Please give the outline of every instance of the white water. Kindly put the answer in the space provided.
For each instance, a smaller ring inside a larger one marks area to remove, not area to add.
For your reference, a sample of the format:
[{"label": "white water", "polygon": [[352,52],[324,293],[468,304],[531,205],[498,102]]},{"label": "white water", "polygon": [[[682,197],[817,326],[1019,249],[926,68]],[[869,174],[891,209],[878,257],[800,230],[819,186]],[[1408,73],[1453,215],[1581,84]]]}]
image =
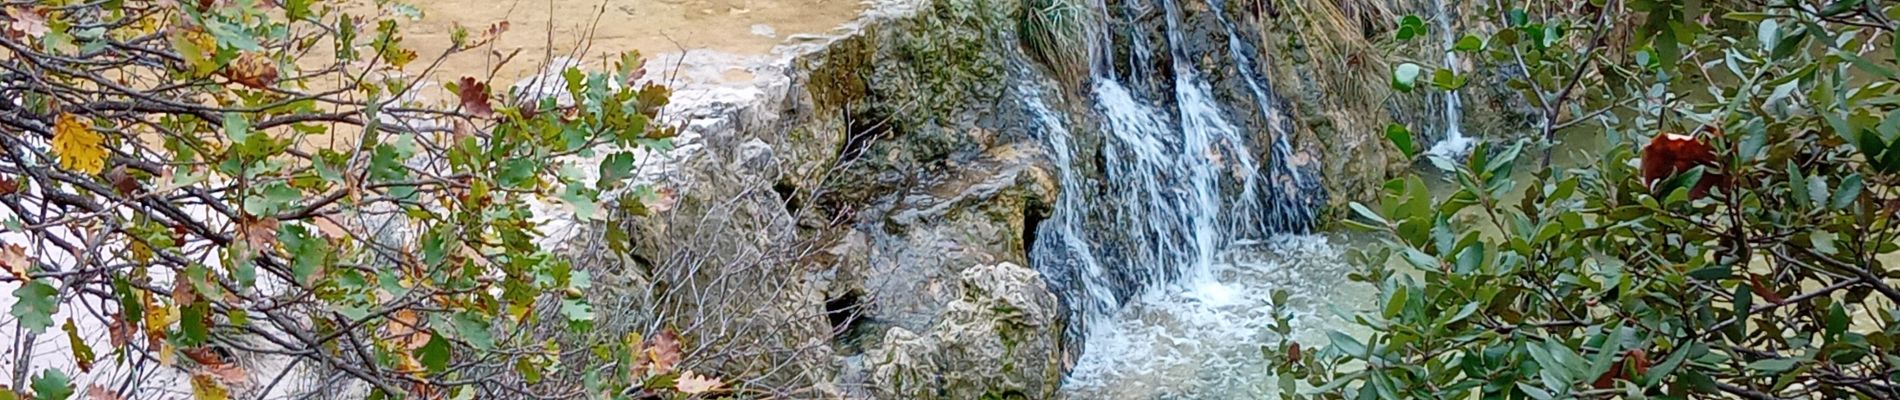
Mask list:
[{"label": "white water", "polygon": [[[1237,30],[1224,14],[1224,4],[1219,0],[1208,0],[1211,12],[1227,34],[1227,46],[1239,73],[1250,91],[1267,126],[1272,133],[1271,142],[1274,160],[1270,163],[1271,182],[1291,182],[1291,188],[1282,186],[1281,190],[1296,190],[1307,187],[1306,180],[1297,167],[1289,163],[1294,153],[1290,143],[1291,123],[1281,111],[1276,97],[1270,95],[1257,74],[1248,49],[1243,43]],[[1297,201],[1285,201],[1294,197],[1298,193],[1281,193],[1274,198],[1284,200],[1274,202],[1266,215],[1268,221],[1264,225],[1259,223],[1241,224],[1236,231],[1248,235],[1257,235],[1276,230],[1303,229],[1305,223],[1314,217],[1311,208],[1305,207]],[[1242,196],[1255,196],[1251,181]]]},{"label": "white water", "polygon": [[1056,168],[1057,176],[1061,186],[1058,200],[1052,213],[1039,229],[1038,236],[1046,240],[1055,240],[1058,246],[1042,245],[1032,250],[1037,260],[1060,260],[1069,262],[1068,268],[1082,272],[1081,289],[1086,292],[1089,303],[1081,306],[1091,310],[1109,310],[1116,306],[1116,297],[1111,287],[1101,284],[1109,280],[1086,237],[1085,213],[1090,207],[1085,186],[1074,169],[1074,150],[1069,143],[1070,133],[1060,117],[1049,109],[1038,93],[1022,93],[1026,107],[1040,124],[1040,135]]},{"label": "white water", "polygon": [[[1444,105],[1445,137],[1428,150],[1428,154],[1446,157],[1454,157],[1462,155],[1471,149],[1475,143],[1473,139],[1465,136],[1462,130],[1461,121],[1462,105],[1458,90],[1445,91],[1443,99]],[[1437,14],[1435,19],[1444,48],[1444,68],[1456,71],[1459,64],[1454,46],[1458,36],[1452,31],[1449,14],[1443,0],[1434,0]]]},{"label": "white water", "polygon": [[[1179,108],[1183,167],[1192,176],[1193,198],[1201,203],[1199,210],[1213,211],[1206,214],[1191,214],[1194,223],[1187,227],[1197,243],[1194,263],[1188,265],[1190,272],[1203,273],[1219,246],[1233,238],[1235,231],[1220,222],[1222,217],[1250,220],[1267,211],[1259,207],[1257,192],[1258,168],[1251,151],[1245,147],[1247,141],[1234,126],[1227,122],[1218,103],[1214,102],[1208,82],[1201,78],[1191,56],[1187,55],[1179,29],[1180,11],[1173,0],[1163,0],[1166,17],[1167,35],[1173,62],[1176,103]],[[1222,209],[1221,181],[1229,179],[1224,173],[1241,186],[1241,193],[1233,200],[1231,208]]]},{"label": "white water", "polygon": [[1291,295],[1287,311],[1294,316],[1295,341],[1313,346],[1325,343],[1320,332],[1341,324],[1327,304],[1360,304],[1370,299],[1370,286],[1348,282],[1345,276],[1354,269],[1341,256],[1346,240],[1315,235],[1281,235],[1251,246],[1235,246],[1212,265],[1205,279],[1218,280],[1225,291],[1214,297],[1206,289],[1207,282],[1192,280],[1150,289],[1107,322],[1091,328],[1087,349],[1064,385],[1063,397],[1073,399],[1255,399],[1272,397],[1275,383],[1259,349],[1273,340],[1274,310],[1267,305],[1274,289],[1286,289]]}]

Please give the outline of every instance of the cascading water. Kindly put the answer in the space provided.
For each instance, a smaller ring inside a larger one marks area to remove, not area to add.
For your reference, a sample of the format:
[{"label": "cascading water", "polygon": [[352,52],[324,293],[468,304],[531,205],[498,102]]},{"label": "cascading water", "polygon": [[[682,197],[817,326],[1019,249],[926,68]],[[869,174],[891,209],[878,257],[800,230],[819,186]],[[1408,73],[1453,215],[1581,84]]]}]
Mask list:
[{"label": "cascading water", "polygon": [[[1454,157],[1468,151],[1474,145],[1474,141],[1463,134],[1461,123],[1462,104],[1458,90],[1444,91],[1443,100],[1444,108],[1445,137],[1428,150],[1428,154],[1450,157]],[[1455,36],[1451,27],[1451,16],[1446,7],[1444,0],[1433,0],[1437,15],[1435,19],[1444,48],[1444,68],[1455,70],[1459,64],[1455,48]]]},{"label": "cascading water", "polygon": [[[1271,209],[1262,215],[1267,220],[1262,224],[1242,224],[1237,231],[1247,235],[1258,235],[1271,232],[1306,231],[1314,217],[1313,212],[1318,208],[1301,200],[1317,197],[1300,192],[1314,192],[1320,190],[1316,178],[1310,178],[1291,162],[1294,152],[1288,138],[1292,132],[1291,121],[1280,111],[1279,98],[1268,92],[1257,73],[1251,56],[1252,52],[1243,42],[1234,24],[1226,18],[1221,0],[1208,0],[1211,12],[1227,34],[1227,45],[1240,75],[1253,97],[1272,136],[1271,141],[1272,158],[1267,181],[1283,185],[1282,190],[1267,192]],[[1253,188],[1249,187],[1242,195],[1253,196]]]},{"label": "cascading water", "polygon": [[1079,174],[1075,171],[1074,150],[1069,142],[1071,135],[1060,117],[1049,109],[1038,92],[1020,93],[1026,109],[1035,117],[1039,135],[1056,170],[1056,176],[1061,186],[1059,196],[1051,214],[1038,228],[1037,237],[1044,238],[1032,251],[1032,258],[1039,262],[1038,269],[1042,271],[1076,271],[1070,274],[1047,274],[1057,280],[1059,286],[1080,289],[1082,293],[1069,293],[1070,307],[1091,311],[1091,315],[1114,308],[1119,295],[1114,291],[1117,285],[1104,285],[1109,279],[1086,236],[1086,218],[1092,196],[1088,194]]},{"label": "cascading water", "polygon": [[[1031,116],[1062,188],[1051,215],[1040,223],[1031,259],[1072,311],[1071,338],[1084,338],[1084,351],[1070,379],[1072,397],[1084,398],[1125,397],[1115,385],[1125,378],[1180,378],[1147,372],[1224,371],[1210,387],[1255,388],[1254,373],[1238,373],[1259,362],[1251,344],[1260,342],[1272,317],[1262,305],[1273,289],[1312,286],[1320,294],[1342,282],[1336,250],[1323,238],[1312,236],[1272,236],[1263,246],[1247,244],[1274,233],[1308,230],[1322,194],[1316,177],[1292,164],[1291,122],[1281,110],[1281,102],[1255,70],[1252,52],[1214,0],[1215,17],[1227,34],[1227,47],[1268,132],[1268,160],[1257,160],[1244,125],[1254,120],[1229,118],[1187,47],[1181,10],[1174,0],[1149,7],[1140,0],[1125,0],[1119,10],[1130,31],[1125,75],[1114,72],[1113,52],[1096,48],[1088,96],[1090,117],[1100,131],[1099,164],[1103,183],[1091,184],[1076,159],[1089,148],[1077,148],[1064,113],[1052,109],[1040,90],[1018,96]],[[1163,11],[1168,72],[1160,73],[1138,21],[1151,12]],[[1112,47],[1114,24],[1104,23],[1096,45]],[[1195,393],[1143,392],[1135,398]],[[1106,16],[1110,8],[1104,0],[1094,6]],[[1209,360],[1197,368],[1177,369],[1201,359]],[[1145,93],[1143,88],[1172,88],[1166,92]],[[1323,279],[1300,278],[1320,270]],[[1034,76],[1026,68],[1016,71],[1023,77]]]}]

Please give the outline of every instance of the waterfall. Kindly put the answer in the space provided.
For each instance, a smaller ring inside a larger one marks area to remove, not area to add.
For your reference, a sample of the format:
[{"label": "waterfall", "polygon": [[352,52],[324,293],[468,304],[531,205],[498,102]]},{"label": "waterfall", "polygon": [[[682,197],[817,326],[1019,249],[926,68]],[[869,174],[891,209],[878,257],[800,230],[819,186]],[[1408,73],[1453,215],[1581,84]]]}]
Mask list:
[{"label": "waterfall", "polygon": [[[1450,157],[1454,157],[1468,151],[1474,143],[1472,139],[1463,135],[1461,124],[1461,99],[1457,90],[1449,90],[1443,94],[1445,130],[1445,137],[1428,150],[1428,154]],[[1455,47],[1456,36],[1451,27],[1451,17],[1442,0],[1434,0],[1437,14],[1435,18],[1444,47],[1443,67],[1449,70],[1456,70],[1458,63]]]},{"label": "waterfall", "polygon": [[[1093,49],[1091,87],[1086,96],[1089,126],[1100,129],[1099,167],[1104,181],[1093,185],[1076,159],[1081,152],[1098,149],[1076,147],[1068,113],[1053,107],[1045,84],[1021,85],[1013,90],[1031,120],[1029,129],[1038,135],[1061,188],[1050,215],[1037,226],[1032,262],[1064,300],[1071,314],[1070,334],[1079,338],[1090,326],[1115,316],[1122,306],[1153,286],[1175,282],[1207,304],[1228,304],[1239,299],[1237,290],[1220,283],[1211,272],[1221,253],[1238,240],[1285,230],[1304,230],[1311,222],[1316,181],[1288,162],[1295,155],[1290,139],[1291,124],[1271,88],[1255,73],[1249,51],[1234,27],[1216,13],[1228,34],[1228,46],[1271,137],[1269,159],[1264,165],[1249,147],[1254,136],[1231,118],[1189,53],[1176,0],[1159,0],[1165,16],[1165,47],[1157,47],[1172,63],[1166,74],[1148,63],[1153,55],[1137,21],[1152,9],[1138,0],[1128,0],[1120,10],[1129,22],[1129,69],[1118,75],[1108,49]],[[1108,32],[1125,27],[1103,23],[1102,36],[1088,42],[1099,47],[1115,45]],[[1014,71],[1019,80],[1043,83],[1026,63]],[[1148,93],[1130,89],[1172,87],[1172,92]],[[1094,8],[1107,12],[1108,4],[1099,1]]]},{"label": "waterfall", "polygon": [[1056,177],[1061,186],[1059,196],[1050,216],[1038,226],[1037,237],[1044,239],[1031,250],[1033,258],[1044,264],[1036,266],[1043,271],[1074,271],[1070,274],[1049,274],[1064,286],[1082,291],[1070,295],[1071,308],[1099,312],[1114,309],[1118,296],[1113,285],[1102,284],[1110,280],[1086,237],[1086,219],[1091,197],[1079,174],[1075,171],[1074,150],[1069,141],[1071,135],[1060,116],[1051,111],[1038,93],[1021,93],[1025,107],[1036,120],[1038,133],[1056,170]]},{"label": "waterfall", "polygon": [[[1241,77],[1246,84],[1271,134],[1272,155],[1269,182],[1286,184],[1281,191],[1269,192],[1271,208],[1264,216],[1269,219],[1263,224],[1243,224],[1237,227],[1239,233],[1256,236],[1275,231],[1303,231],[1308,230],[1318,208],[1303,201],[1300,191],[1317,189],[1317,181],[1312,182],[1290,161],[1295,155],[1288,138],[1291,134],[1291,121],[1280,111],[1278,98],[1270,93],[1256,72],[1250,51],[1233,25],[1225,16],[1222,0],[1208,0],[1211,12],[1227,34],[1227,46]],[[1243,190],[1243,196],[1254,196],[1253,187]]]}]

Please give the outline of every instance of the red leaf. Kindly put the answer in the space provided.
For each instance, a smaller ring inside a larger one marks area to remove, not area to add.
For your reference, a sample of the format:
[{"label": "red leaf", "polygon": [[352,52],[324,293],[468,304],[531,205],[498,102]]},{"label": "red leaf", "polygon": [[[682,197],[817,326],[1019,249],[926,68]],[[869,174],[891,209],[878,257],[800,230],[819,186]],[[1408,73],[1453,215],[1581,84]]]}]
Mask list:
[{"label": "red leaf", "polygon": [[1702,177],[1691,191],[1691,198],[1702,198],[1714,186],[1727,184],[1727,178],[1720,174],[1722,170],[1714,150],[1703,138],[1666,133],[1660,133],[1643,150],[1641,165],[1644,184],[1653,188],[1658,183],[1699,166],[1707,167]]},{"label": "red leaf", "polygon": [[1748,277],[1748,283],[1752,292],[1756,295],[1770,301],[1772,304],[1781,304],[1785,302],[1785,298],[1763,283],[1759,276],[1751,274]]},{"label": "red leaf", "polygon": [[458,84],[458,96],[464,109],[474,116],[485,118],[493,115],[493,110],[489,103],[487,84],[477,81],[472,77],[462,77]]}]

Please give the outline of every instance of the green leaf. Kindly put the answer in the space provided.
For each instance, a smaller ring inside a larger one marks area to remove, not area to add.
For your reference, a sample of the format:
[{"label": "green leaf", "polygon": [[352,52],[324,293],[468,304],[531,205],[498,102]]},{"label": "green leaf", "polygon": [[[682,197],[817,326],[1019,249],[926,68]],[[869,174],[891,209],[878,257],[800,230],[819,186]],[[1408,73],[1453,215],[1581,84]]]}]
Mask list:
[{"label": "green leaf", "polygon": [[222,128],[225,134],[233,143],[242,143],[247,141],[251,132],[249,121],[242,114],[235,112],[226,112],[223,116]]},{"label": "green leaf", "polygon": [[61,329],[66,333],[74,360],[80,365],[82,370],[90,370],[90,366],[94,364],[95,356],[94,351],[80,334],[72,318],[67,318]]},{"label": "green leaf", "polygon": [[1411,92],[1416,86],[1417,81],[1419,77],[1423,72],[1423,68],[1417,64],[1408,62],[1397,66],[1394,70],[1391,84],[1394,89],[1403,92]]},{"label": "green leaf", "polygon": [[64,372],[56,368],[48,368],[32,379],[31,387],[36,400],[63,400],[71,398],[75,392],[70,379]]},{"label": "green leaf", "polygon": [[1861,4],[1861,0],[1837,0],[1822,8],[1820,12],[1822,17],[1835,17],[1853,10]]},{"label": "green leaf", "polygon": [[433,373],[440,373],[446,370],[450,360],[451,350],[450,343],[440,335],[432,335],[427,343],[413,351],[413,355],[418,359],[423,366]]},{"label": "green leaf", "polygon": [[1510,27],[1518,27],[1523,26],[1528,23],[1528,19],[1527,12],[1522,9],[1510,9],[1507,14],[1507,22]]},{"label": "green leaf", "polygon": [[1327,335],[1332,347],[1338,349],[1342,354],[1358,358],[1363,358],[1368,357],[1367,347],[1356,339],[1342,332],[1336,331],[1330,331]]},{"label": "green leaf", "polygon": [[1483,49],[1485,44],[1483,40],[1477,36],[1468,34],[1455,43],[1453,50],[1463,52],[1471,52],[1481,50]]},{"label": "green leaf", "polygon": [[1787,371],[1792,369],[1799,363],[1799,359],[1785,358],[1775,358],[1773,359],[1763,359],[1752,362],[1746,365],[1748,369],[1762,372],[1768,374],[1775,374]]},{"label": "green leaf", "polygon": [[582,299],[563,299],[561,309],[564,316],[571,322],[593,321],[595,315],[591,305],[587,303]]},{"label": "green leaf", "polygon": [[1384,306],[1383,317],[1388,319],[1392,319],[1398,316],[1404,309],[1410,291],[1403,287],[1398,287],[1392,291]]},{"label": "green leaf", "polygon": [[1839,188],[1835,191],[1829,204],[1831,208],[1836,210],[1843,209],[1852,204],[1859,196],[1864,187],[1863,179],[1860,174],[1853,174],[1844,179]]},{"label": "green leaf", "polygon": [[29,282],[19,287],[12,293],[16,300],[15,304],[11,309],[10,314],[18,319],[21,326],[36,334],[43,333],[53,325],[52,315],[58,312],[59,307],[56,289],[47,283],[47,278]]},{"label": "green leaf", "polygon": [[1809,186],[1799,168],[1792,159],[1787,162],[1786,170],[1788,175],[1789,185],[1792,190],[1792,194],[1794,202],[1805,206],[1810,203],[1810,199]]},{"label": "green leaf", "polygon": [[1737,284],[1733,292],[1733,310],[1731,317],[1735,319],[1735,323],[1729,326],[1730,332],[1738,339],[1746,337],[1746,331],[1748,320],[1753,304],[1753,292],[1747,283]]},{"label": "green leaf", "polygon": [[1393,123],[1387,125],[1385,131],[1386,136],[1401,152],[1408,160],[1415,157],[1417,153],[1411,132],[1404,124]]},{"label": "green leaf", "polygon": [[292,20],[302,20],[311,15],[311,0],[284,0],[283,6],[286,13],[286,17]]},{"label": "green leaf", "polygon": [[1680,346],[1673,351],[1667,359],[1662,363],[1649,370],[1643,377],[1643,387],[1651,387],[1660,383],[1665,378],[1673,374],[1678,367],[1687,359],[1688,355],[1700,347],[1701,343],[1693,343],[1686,346]]},{"label": "green leaf", "polygon": [[189,347],[195,346],[205,343],[209,337],[208,317],[210,312],[208,302],[202,300],[194,304],[180,307],[179,334],[173,337],[178,345]]},{"label": "green leaf", "polygon": [[452,318],[451,323],[459,338],[468,342],[476,348],[484,350],[495,349],[496,343],[490,331],[490,323],[485,319],[470,313],[459,313]]},{"label": "green leaf", "polygon": [[1825,325],[1826,332],[1829,337],[1837,337],[1846,330],[1851,321],[1841,302],[1832,302],[1825,321]]}]

